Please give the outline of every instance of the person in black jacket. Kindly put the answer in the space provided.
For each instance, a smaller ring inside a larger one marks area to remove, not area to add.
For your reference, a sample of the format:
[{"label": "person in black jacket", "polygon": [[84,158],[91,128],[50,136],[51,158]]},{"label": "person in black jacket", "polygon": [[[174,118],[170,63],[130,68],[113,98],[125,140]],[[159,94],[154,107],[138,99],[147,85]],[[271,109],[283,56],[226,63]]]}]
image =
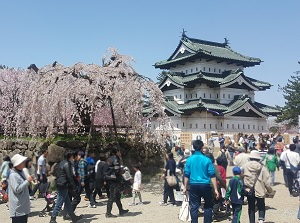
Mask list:
[{"label": "person in black jacket", "polygon": [[[105,182],[104,171],[107,167],[106,159],[106,155],[102,153],[100,153],[100,157],[99,161],[96,162],[95,171],[96,172],[95,179],[95,183],[94,200],[97,194],[98,194],[99,198],[103,198],[102,189],[103,187],[107,185]],[[106,186],[107,196],[109,192],[109,190]]]},{"label": "person in black jacket", "polygon": [[121,153],[119,149],[115,147],[114,146],[111,150],[111,155],[107,160],[107,166],[104,172],[105,174],[105,178],[106,182],[109,186],[109,198],[107,204],[107,208],[106,217],[109,218],[113,218],[118,217],[111,213],[112,209],[112,206],[114,202],[116,203],[119,210],[119,215],[121,216],[125,214],[129,211],[128,209],[124,210],[122,206],[121,199],[121,183],[122,179],[121,170]]},{"label": "person in black jacket", "polygon": [[71,218],[73,223],[76,223],[83,216],[76,216],[74,213],[68,193],[68,190],[72,190],[75,191],[76,189],[76,185],[74,180],[74,176],[72,170],[72,166],[71,162],[73,161],[74,157],[73,151],[66,151],[64,157],[65,159],[58,164],[57,175],[56,183],[57,195],[57,200],[54,208],[52,214],[51,218],[50,223],[57,223],[56,218],[60,211],[63,204],[64,202],[68,213]]}]

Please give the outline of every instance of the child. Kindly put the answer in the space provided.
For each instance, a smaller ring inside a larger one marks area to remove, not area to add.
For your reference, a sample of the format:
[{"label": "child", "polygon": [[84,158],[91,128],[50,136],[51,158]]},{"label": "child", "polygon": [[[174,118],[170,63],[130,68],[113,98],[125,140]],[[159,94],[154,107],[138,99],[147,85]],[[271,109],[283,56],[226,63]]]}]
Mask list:
[{"label": "child", "polygon": [[134,171],[135,171],[133,187],[133,192],[132,190],[133,196],[133,202],[128,204],[130,205],[128,206],[134,206],[135,204],[135,199],[137,193],[139,198],[139,203],[137,204],[141,205],[143,204],[141,195],[140,190],[141,192],[141,183],[142,177],[140,169],[141,169],[140,164],[135,164],[134,166],[133,164]]},{"label": "child", "polygon": [[244,199],[245,192],[243,188],[243,182],[241,178],[240,179],[241,169],[237,166],[235,166],[232,171],[233,171],[234,176],[229,182],[228,188],[227,189],[225,199],[227,205],[228,203],[229,198],[230,198],[233,211],[233,214],[232,223],[240,223],[240,219],[242,208],[242,206]]}]

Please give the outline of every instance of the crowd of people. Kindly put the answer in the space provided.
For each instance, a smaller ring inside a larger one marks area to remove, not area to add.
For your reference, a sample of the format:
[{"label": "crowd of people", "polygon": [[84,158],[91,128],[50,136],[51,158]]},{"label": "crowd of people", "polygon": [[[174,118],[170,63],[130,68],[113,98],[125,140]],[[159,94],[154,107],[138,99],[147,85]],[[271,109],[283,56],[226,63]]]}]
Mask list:
[{"label": "crowd of people", "polygon": [[[99,160],[95,163],[95,151],[91,150],[87,151],[87,155],[82,151],[75,151],[67,150],[64,155],[64,160],[57,164],[54,174],[56,178],[55,180],[56,194],[55,192],[56,201],[51,216],[50,223],[57,223],[56,219],[58,215],[62,215],[64,220],[70,220],[74,223],[81,219],[82,215],[77,216],[74,212],[77,206],[81,201],[81,194],[85,193],[84,199],[89,202],[88,208],[96,208],[96,195],[101,199],[105,198],[104,191],[107,195],[106,218],[114,218],[126,214],[129,210],[123,208],[121,201],[121,195],[125,187],[133,187],[133,199],[130,206],[143,204],[141,193],[141,185],[142,177],[140,164],[133,164],[134,173],[133,183],[128,169],[122,165],[122,159],[119,147],[111,147],[109,157],[104,154],[99,154]],[[37,171],[34,171],[32,160],[18,154],[14,155],[11,159],[7,155],[3,160],[0,171],[1,177],[1,182],[5,182],[8,186],[3,193],[8,194],[8,206],[11,219],[13,223],[27,223],[30,211],[31,201],[36,198],[45,198],[49,193],[49,184],[47,176],[48,175],[46,163],[46,158],[48,154],[47,149],[41,149],[41,154],[37,162]],[[118,215],[114,215],[112,212],[113,203],[116,203],[119,211]],[[137,195],[139,199],[139,202],[134,201]]]}]

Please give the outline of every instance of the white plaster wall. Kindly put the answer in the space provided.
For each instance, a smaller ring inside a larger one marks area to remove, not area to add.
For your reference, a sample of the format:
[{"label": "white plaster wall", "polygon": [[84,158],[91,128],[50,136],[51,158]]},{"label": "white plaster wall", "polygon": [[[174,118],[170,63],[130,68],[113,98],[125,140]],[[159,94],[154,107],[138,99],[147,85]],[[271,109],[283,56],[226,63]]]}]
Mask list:
[{"label": "white plaster wall", "polygon": [[174,100],[179,104],[183,104],[185,99],[185,93],[184,95],[185,90],[182,88],[178,89],[176,89],[164,91],[163,94],[165,96],[169,96],[174,97]]},{"label": "white plaster wall", "polygon": [[[219,99],[220,103],[224,104],[228,104],[229,103],[233,100],[235,95],[241,95],[245,94],[249,96],[250,97],[252,102],[254,102],[255,96],[255,95],[254,91],[250,91],[246,89],[242,89],[228,88],[221,88],[220,91]],[[223,96],[225,93],[225,99]],[[229,97],[230,95],[230,99]]]}]

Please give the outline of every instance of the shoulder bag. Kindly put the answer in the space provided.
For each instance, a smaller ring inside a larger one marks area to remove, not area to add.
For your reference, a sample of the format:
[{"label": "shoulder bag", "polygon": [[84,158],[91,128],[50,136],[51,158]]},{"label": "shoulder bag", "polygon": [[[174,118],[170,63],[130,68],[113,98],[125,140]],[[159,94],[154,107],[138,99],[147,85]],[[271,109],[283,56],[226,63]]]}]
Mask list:
[{"label": "shoulder bag", "polygon": [[167,174],[166,179],[169,186],[172,187],[176,185],[177,183],[177,181],[176,176],[170,175],[170,170],[167,170]]},{"label": "shoulder bag", "polygon": [[298,172],[297,171],[297,167],[296,167],[293,165],[291,163],[287,155],[287,154],[286,152],[286,157],[288,161],[290,166],[290,170],[294,173]]}]

